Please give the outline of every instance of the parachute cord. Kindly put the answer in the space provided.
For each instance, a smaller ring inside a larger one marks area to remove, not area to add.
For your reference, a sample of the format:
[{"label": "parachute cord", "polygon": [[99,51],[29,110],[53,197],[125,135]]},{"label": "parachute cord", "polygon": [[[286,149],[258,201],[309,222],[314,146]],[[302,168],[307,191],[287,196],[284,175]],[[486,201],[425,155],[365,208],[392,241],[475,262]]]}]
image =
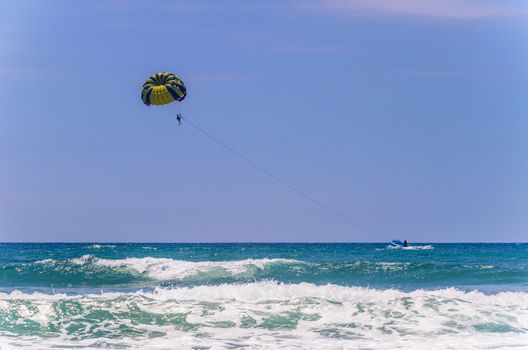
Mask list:
[{"label": "parachute cord", "polygon": [[238,157],[258,170],[286,187],[330,213],[374,236],[385,241],[390,241],[387,238],[341,213],[316,199],[290,184],[281,178],[277,176],[260,165],[226,144],[208,132],[190,121],[189,119],[182,117],[181,119],[183,120],[193,128],[207,137],[212,141]]}]

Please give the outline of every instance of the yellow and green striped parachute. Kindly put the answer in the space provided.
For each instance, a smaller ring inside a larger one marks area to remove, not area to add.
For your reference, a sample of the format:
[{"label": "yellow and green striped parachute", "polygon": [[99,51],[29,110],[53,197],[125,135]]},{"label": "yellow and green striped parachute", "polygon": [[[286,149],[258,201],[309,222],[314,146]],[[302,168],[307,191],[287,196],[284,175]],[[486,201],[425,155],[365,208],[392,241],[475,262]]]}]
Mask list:
[{"label": "yellow and green striped parachute", "polygon": [[153,105],[161,105],[168,104],[175,101],[182,101],[186,96],[186,88],[183,82],[174,74],[166,72],[161,72],[150,76],[143,85],[141,96],[144,104],[148,106]]}]

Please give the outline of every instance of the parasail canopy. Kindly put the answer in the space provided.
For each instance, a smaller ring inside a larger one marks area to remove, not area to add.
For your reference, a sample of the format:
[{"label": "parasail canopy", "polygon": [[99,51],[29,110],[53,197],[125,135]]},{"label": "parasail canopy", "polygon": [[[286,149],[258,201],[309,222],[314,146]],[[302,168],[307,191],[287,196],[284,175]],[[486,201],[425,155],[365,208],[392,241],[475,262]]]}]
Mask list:
[{"label": "parasail canopy", "polygon": [[171,103],[175,101],[182,101],[186,96],[186,88],[183,82],[174,74],[166,72],[161,72],[150,76],[143,85],[141,96],[144,104],[148,106],[153,105],[163,105]]}]

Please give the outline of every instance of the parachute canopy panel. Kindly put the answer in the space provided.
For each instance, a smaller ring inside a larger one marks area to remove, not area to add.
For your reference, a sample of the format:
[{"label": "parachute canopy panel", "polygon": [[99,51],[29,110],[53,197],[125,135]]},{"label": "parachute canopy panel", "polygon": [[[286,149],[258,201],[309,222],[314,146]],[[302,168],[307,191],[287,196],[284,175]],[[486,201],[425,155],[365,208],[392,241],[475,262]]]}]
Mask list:
[{"label": "parachute canopy panel", "polygon": [[175,101],[183,101],[186,95],[186,88],[183,82],[174,74],[166,72],[161,72],[150,76],[143,85],[141,96],[144,104],[148,106],[153,105],[163,105],[171,103]]}]

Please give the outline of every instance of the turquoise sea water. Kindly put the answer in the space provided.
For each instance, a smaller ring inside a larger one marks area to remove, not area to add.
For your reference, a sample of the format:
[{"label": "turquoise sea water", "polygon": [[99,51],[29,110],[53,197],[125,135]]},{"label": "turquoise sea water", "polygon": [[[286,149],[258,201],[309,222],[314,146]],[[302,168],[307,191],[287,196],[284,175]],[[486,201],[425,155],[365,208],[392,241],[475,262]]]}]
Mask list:
[{"label": "turquoise sea water", "polygon": [[142,348],[171,349],[176,340],[182,349],[279,348],[349,349],[422,348],[454,349],[507,348],[528,348],[528,244],[414,244],[405,250],[385,244],[113,244],[95,243],[71,244],[6,244],[0,244],[0,348]]}]

